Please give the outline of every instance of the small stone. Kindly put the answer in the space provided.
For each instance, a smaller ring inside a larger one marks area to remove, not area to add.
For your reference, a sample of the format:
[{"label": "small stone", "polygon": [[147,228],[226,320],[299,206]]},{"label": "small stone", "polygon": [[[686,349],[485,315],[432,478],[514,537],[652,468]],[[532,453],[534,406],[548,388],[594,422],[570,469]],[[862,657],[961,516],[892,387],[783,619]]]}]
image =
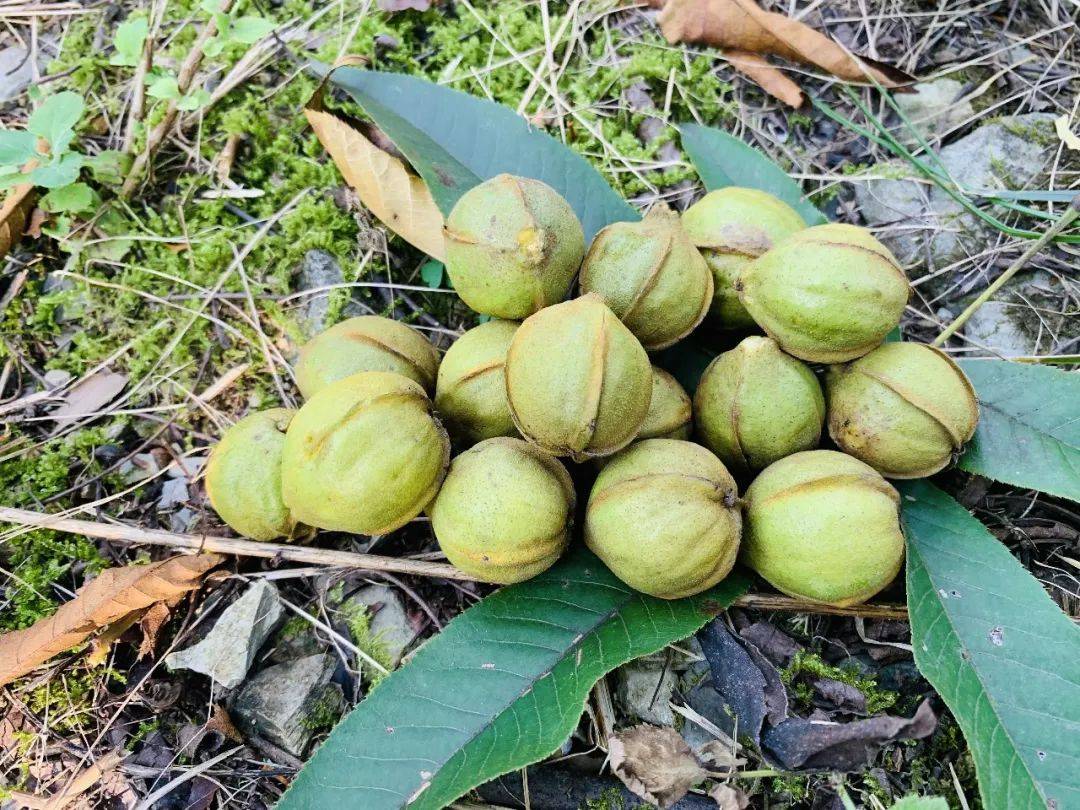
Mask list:
[{"label": "small stone", "polygon": [[392,666],[396,667],[405,651],[415,639],[417,635],[408,618],[402,601],[396,590],[384,585],[370,585],[361,589],[345,600],[339,610],[348,616],[350,609],[363,608],[370,614],[369,627],[370,637],[384,648]]},{"label": "small stone", "polygon": [[[15,45],[0,50],[0,103],[11,101],[21,95],[29,86],[33,79],[34,67],[27,48]],[[50,38],[42,38],[38,44],[38,71],[43,71],[47,66],[55,49],[54,41]]]},{"label": "small stone", "polygon": [[[334,291],[332,288],[345,282],[343,271],[336,258],[327,251],[316,249],[307,251],[299,268],[298,291],[311,292],[298,318],[302,332],[308,337],[312,337],[332,325],[328,320],[330,305],[330,297]],[[341,313],[345,317],[363,314],[361,309],[355,304],[350,302]]]},{"label": "small stone", "polygon": [[635,721],[670,727],[674,725],[674,714],[669,704],[676,684],[675,673],[669,668],[653,665],[648,662],[634,661],[620,668],[616,674],[615,697],[620,707]]},{"label": "small stone", "polygon": [[233,715],[242,731],[262,737],[298,757],[302,757],[313,735],[333,724],[340,715],[343,707],[342,687],[331,681],[338,661],[331,654],[317,654],[266,668],[252,677],[239,693],[233,707]]},{"label": "small stone", "polygon": [[207,675],[222,687],[232,689],[242,683],[255,656],[280,619],[283,611],[277,589],[273,584],[265,580],[258,580],[223,612],[207,635],[197,644],[167,656],[165,662],[169,670],[186,669]]},{"label": "small stone", "polygon": [[186,480],[181,478],[169,478],[163,485],[158,501],[157,508],[160,510],[167,510],[184,503],[188,500],[189,495]]},{"label": "small stone", "polygon": [[[962,329],[962,334],[979,348],[970,355],[1012,357],[1054,354],[1080,339],[1080,322],[1063,302],[1069,300],[1071,294],[1067,288],[1063,288],[1061,279],[1043,271],[1016,277],[974,312]],[[975,296],[970,296],[965,303]]]},{"label": "small stone", "polygon": [[[926,140],[938,138],[973,115],[974,111],[970,102],[960,99],[963,88],[962,82],[949,78],[942,78],[937,80],[915,85],[913,93],[895,94],[895,101],[914,130]],[[905,143],[914,143],[918,141],[906,125],[901,124],[897,132]]]},{"label": "small stone", "polygon": [[59,369],[48,370],[44,375],[43,378],[49,390],[58,388],[66,384],[72,379],[73,375],[69,372]]}]

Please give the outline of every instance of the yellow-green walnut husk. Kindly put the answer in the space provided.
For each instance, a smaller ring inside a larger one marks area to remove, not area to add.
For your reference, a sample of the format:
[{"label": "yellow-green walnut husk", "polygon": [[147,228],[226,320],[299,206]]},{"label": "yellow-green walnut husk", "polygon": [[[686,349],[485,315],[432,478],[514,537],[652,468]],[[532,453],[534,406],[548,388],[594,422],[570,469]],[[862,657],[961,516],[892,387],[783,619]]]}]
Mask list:
[{"label": "yellow-green walnut husk", "polygon": [[824,397],[819,383],[812,370],[803,362],[783,352],[772,338],[752,336],[743,340],[733,349],[718,356],[705,371],[695,392],[694,413],[698,436],[731,470],[741,475],[760,470],[789,454],[818,447],[826,412]]},{"label": "yellow-green walnut husk", "polygon": [[282,459],[282,489],[284,500],[298,521],[320,528],[369,535],[383,534],[400,527],[419,515],[438,490],[448,465],[450,450],[449,438],[432,412],[432,405],[420,385],[396,373],[364,372],[344,378],[321,389],[298,410],[287,430]]},{"label": "yellow-green walnut husk", "polygon": [[741,556],[744,562],[775,587],[788,595],[830,605],[847,606],[864,602],[886,587],[896,576],[904,559],[904,542],[899,523],[899,494],[882,476],[866,464],[846,454],[827,450],[814,450],[789,455],[762,471],[745,493],[745,527]]},{"label": "yellow-green walnut husk", "polygon": [[660,368],[652,366],[652,390],[649,408],[645,419],[638,432],[637,439],[661,438],[686,440],[690,437],[692,422],[692,407],[690,398],[682,387],[672,375]]},{"label": "yellow-green walnut husk", "polygon": [[685,231],[704,257],[713,275],[714,293],[710,311],[719,326],[726,329],[752,329],[756,323],[740,302],[735,286],[742,269],[786,237],[807,227],[802,217],[790,205],[761,190],[731,186],[710,192],[683,213],[682,220]]},{"label": "yellow-green walnut husk", "polygon": [[663,439],[639,441],[610,460],[599,474],[589,496],[585,521],[585,541],[621,581],[637,590],[660,598],[674,599],[692,595],[712,587],[729,573],[737,557],[742,523],[734,480],[720,461],[705,448],[691,442]]},{"label": "yellow-green walnut husk", "polygon": [[438,352],[423,335],[405,324],[380,316],[359,316],[341,322],[319,334],[302,347],[295,368],[296,381],[304,397],[308,399],[330,383],[359,372],[370,371],[394,372],[418,382],[429,394],[434,388],[439,361]]},{"label": "yellow-green walnut husk", "polygon": [[888,478],[907,479],[929,476],[943,469],[973,436],[979,417],[977,397],[973,387],[959,366],[942,351],[924,344],[891,341],[850,364],[831,368],[826,379],[830,435],[841,449],[865,462]]},{"label": "yellow-green walnut husk", "polygon": [[435,405],[441,419],[456,442],[467,445],[498,436],[513,436],[517,434],[507,403],[504,366],[507,351],[519,324],[512,321],[492,320],[467,331],[448,348],[439,369],[436,386]]},{"label": "yellow-green walnut husk", "polygon": [[757,323],[788,353],[810,362],[835,363],[855,359],[880,345],[890,330],[897,326],[911,290],[907,278],[892,254],[865,229],[845,224],[828,224],[809,228],[791,235],[744,268],[736,285],[742,303]]},{"label": "yellow-green walnut husk", "polygon": [[228,429],[211,453],[207,465],[205,481],[207,494],[214,509],[229,526],[243,536],[262,541],[292,536],[297,528],[297,522],[282,498],[282,457],[286,429],[296,412],[290,409],[274,408],[247,416]]},{"label": "yellow-green walnut husk", "polygon": [[512,418],[522,436],[553,455],[571,457],[576,461],[613,454],[634,440],[647,414],[651,400],[652,376],[648,355],[630,331],[598,297],[592,294],[541,310],[521,324],[507,352],[506,369],[507,396]]},{"label": "yellow-green walnut husk", "polygon": [[454,459],[441,489],[429,509],[434,533],[449,561],[462,570],[485,581],[503,584],[519,582],[535,576],[550,567],[566,548],[574,513],[575,493],[572,480],[563,465],[551,455],[520,439],[497,437],[480,442]]},{"label": "yellow-green walnut husk", "polygon": [[461,196],[448,217],[445,229],[445,265],[452,283],[464,302],[476,312],[506,319],[521,319],[564,299],[584,254],[584,234],[580,223],[571,206],[549,185],[534,179],[501,174],[474,187]]},{"label": "yellow-green walnut husk", "polygon": [[713,293],[713,280],[705,261],[684,232],[677,215],[665,206],[656,206],[642,221],[612,223],[597,234],[586,255],[580,271],[580,287],[583,294],[597,293],[649,351],[658,350],[674,344],[690,333],[705,318]]}]

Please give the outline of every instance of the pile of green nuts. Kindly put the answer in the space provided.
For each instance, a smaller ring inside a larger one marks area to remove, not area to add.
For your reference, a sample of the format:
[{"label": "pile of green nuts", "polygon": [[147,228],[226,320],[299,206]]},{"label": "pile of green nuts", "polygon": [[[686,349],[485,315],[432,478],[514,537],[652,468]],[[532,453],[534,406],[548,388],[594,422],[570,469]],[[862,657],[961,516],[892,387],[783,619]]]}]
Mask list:
[{"label": "pile of green nuts", "polygon": [[[210,457],[205,481],[211,502],[230,527],[251,538],[298,537],[316,528],[367,535],[387,534],[426,513],[447,560],[480,580],[507,584],[534,577],[557,561],[582,523],[584,542],[625,584],[660,598],[677,598],[699,593],[725,578],[738,558],[783,593],[837,607],[865,601],[893,581],[905,557],[896,490],[885,480],[928,476],[946,467],[976,430],[976,395],[960,368],[935,347],[884,340],[898,324],[910,293],[906,276],[889,250],[864,229],[835,223],[811,227],[787,204],[761,191],[732,187],[709,193],[680,216],[659,205],[640,221],[615,223],[598,232],[587,251],[582,227],[569,204],[544,182],[501,174],[464,193],[445,222],[446,270],[457,293],[487,321],[461,335],[442,357],[420,331],[378,315],[347,319],[314,338],[300,352],[294,375],[306,402],[298,410],[274,409],[250,415],[228,430]],[[654,365],[650,353],[672,346],[696,330],[697,346],[728,347],[705,369],[692,400],[672,375]],[[834,449],[818,449],[826,423]]]}]

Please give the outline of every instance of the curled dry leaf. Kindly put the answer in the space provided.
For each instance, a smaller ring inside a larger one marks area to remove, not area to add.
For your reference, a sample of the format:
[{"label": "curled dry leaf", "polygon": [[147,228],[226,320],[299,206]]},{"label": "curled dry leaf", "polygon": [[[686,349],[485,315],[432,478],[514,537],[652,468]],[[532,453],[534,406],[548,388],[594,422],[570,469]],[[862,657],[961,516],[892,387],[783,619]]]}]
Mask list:
[{"label": "curled dry leaf", "polygon": [[174,599],[196,588],[205,574],[223,561],[223,557],[216,554],[202,554],[194,556],[179,556],[145,565],[132,565],[107,570],[78,590],[74,599],[61,606],[52,616],[39,621],[29,628],[0,635],[0,687],[26,674],[52,657],[84,642],[90,635],[158,602]]},{"label": "curled dry leaf", "polygon": [[0,259],[6,256],[10,250],[14,247],[26,232],[31,213],[34,209],[37,197],[34,187],[29,184],[15,186],[0,207]]},{"label": "curled dry leaf", "polygon": [[443,237],[444,219],[426,184],[398,155],[379,147],[365,132],[377,139],[382,135],[366,130],[363,123],[324,109],[321,87],[305,108],[305,114],[316,135],[333,159],[345,179],[372,213],[401,237],[434,258],[441,260],[444,254]]},{"label": "curled dry leaf", "polygon": [[708,776],[688,745],[678,733],[671,728],[646,725],[640,725],[612,736],[609,740],[609,760],[612,770],[631,792],[661,808],[671,807],[683,797],[691,787]]},{"label": "curled dry leaf", "polygon": [[665,38],[672,43],[702,43],[724,48],[733,66],[755,80],[768,92],[792,106],[800,106],[804,98],[797,86],[761,57],[772,54],[794,61],[814,65],[843,80],[864,82],[873,80],[888,88],[895,88],[915,80],[911,76],[884,62],[854,55],[825,35],[798,21],[777,13],[764,11],[752,0],[649,0],[652,6],[662,8],[658,21]]},{"label": "curled dry leaf", "polygon": [[750,805],[748,797],[741,790],[726,784],[717,784],[708,794],[716,803],[720,810],[746,810]]}]

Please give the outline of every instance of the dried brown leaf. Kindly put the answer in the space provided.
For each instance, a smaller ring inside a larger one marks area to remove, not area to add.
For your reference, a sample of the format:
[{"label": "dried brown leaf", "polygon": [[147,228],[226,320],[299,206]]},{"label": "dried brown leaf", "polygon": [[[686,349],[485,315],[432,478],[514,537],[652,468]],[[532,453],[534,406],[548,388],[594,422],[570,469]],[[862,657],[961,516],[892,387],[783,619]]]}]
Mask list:
[{"label": "dried brown leaf", "polygon": [[0,208],[0,259],[6,256],[22,237],[26,231],[29,219],[37,198],[33,185],[25,184],[14,187]]},{"label": "dried brown leaf", "polygon": [[[814,65],[846,81],[876,81],[890,89],[913,81],[912,77],[891,65],[870,58],[853,55],[832,39],[801,22],[777,13],[765,11],[751,0],[654,0],[652,5],[663,6],[658,22],[665,37],[671,43],[704,43],[727,49],[761,55],[776,55],[790,60]],[[733,65],[760,82],[765,90],[795,107],[794,83],[782,82],[766,67],[768,63],[749,64],[749,69],[739,65],[737,53]]]},{"label": "dried brown leaf", "polygon": [[708,776],[683,738],[672,728],[641,725],[611,736],[609,742],[609,760],[613,773],[637,796],[662,808],[670,807],[680,800],[692,786]]},{"label": "dried brown leaf", "polygon": [[127,375],[103,371],[99,371],[72,387],[65,397],[65,402],[50,413],[50,417],[56,421],[58,427],[95,413],[102,407],[110,402],[123,390],[128,380]]},{"label": "dried brown leaf", "polygon": [[716,803],[720,810],[746,810],[750,805],[748,797],[741,790],[726,784],[717,784],[708,794]]},{"label": "dried brown leaf", "polygon": [[194,556],[183,555],[145,565],[132,565],[107,570],[78,590],[75,598],[61,606],[51,617],[40,620],[29,628],[0,635],[0,687],[26,674],[52,657],[84,642],[91,634],[157,602],[172,599],[196,588],[204,575],[223,561],[223,556],[215,554],[202,554]]},{"label": "dried brown leaf", "polygon": [[140,660],[147,656],[153,656],[157,646],[158,637],[161,629],[168,620],[171,612],[168,604],[164,602],[157,602],[141,615],[139,620],[142,637],[137,656]]},{"label": "dried brown leaf", "polygon": [[774,97],[794,108],[800,107],[805,99],[800,87],[778,68],[767,61],[763,56],[748,51],[729,49],[725,53],[728,62],[737,70],[745,75]]},{"label": "dried brown leaf", "polygon": [[321,97],[318,92],[305,109],[305,114],[315,133],[347,181],[367,208],[386,225],[407,241],[434,258],[441,260],[444,255],[443,232],[444,219],[424,181],[410,169],[402,159],[380,148],[365,135],[359,122],[354,122],[322,108]]},{"label": "dried brown leaf", "polygon": [[115,770],[125,757],[121,751],[114,751],[102,757],[78,773],[57,793],[51,796],[41,796],[34,794],[13,791],[12,797],[17,804],[30,810],[61,810],[95,785],[105,776]]}]

